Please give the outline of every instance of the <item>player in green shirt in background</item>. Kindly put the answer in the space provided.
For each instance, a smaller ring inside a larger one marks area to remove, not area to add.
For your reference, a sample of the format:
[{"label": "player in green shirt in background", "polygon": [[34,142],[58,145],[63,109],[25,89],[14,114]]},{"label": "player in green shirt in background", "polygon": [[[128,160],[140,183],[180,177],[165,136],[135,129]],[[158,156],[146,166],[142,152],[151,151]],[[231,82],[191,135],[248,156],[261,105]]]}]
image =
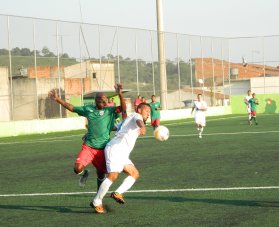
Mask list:
[{"label": "player in green shirt in background", "polygon": [[105,178],[106,171],[106,166],[104,154],[104,149],[106,145],[110,140],[110,133],[114,125],[114,121],[116,114],[122,112],[126,112],[126,105],[122,93],[122,85],[118,83],[115,87],[116,92],[118,93],[121,105],[117,107],[113,106],[106,106],[106,102],[107,98],[105,93],[100,92],[96,94],[95,99],[95,105],[73,106],[72,104],[68,103],[60,98],[55,90],[51,90],[49,93],[49,97],[70,111],[74,112],[83,117],[87,118],[88,124],[88,131],[81,149],[75,162],[74,171],[76,174],[80,176],[79,184],[82,188],[85,184],[89,174],[89,171],[85,168],[90,162],[96,167],[97,175],[97,188]]},{"label": "player in green shirt in background", "polygon": [[252,120],[254,120],[255,124],[258,125],[258,123],[256,119],[256,112],[257,106],[259,103],[255,93],[253,93],[252,96],[251,100],[250,98],[248,102],[250,104],[251,114],[250,123],[249,121],[250,125],[252,125]]},{"label": "player in green shirt in background", "polygon": [[151,126],[152,124],[154,131],[160,124],[160,112],[159,110],[161,109],[160,102],[158,102],[156,101],[156,97],[157,96],[153,95],[151,97],[151,101],[153,101],[149,103],[151,108]]}]

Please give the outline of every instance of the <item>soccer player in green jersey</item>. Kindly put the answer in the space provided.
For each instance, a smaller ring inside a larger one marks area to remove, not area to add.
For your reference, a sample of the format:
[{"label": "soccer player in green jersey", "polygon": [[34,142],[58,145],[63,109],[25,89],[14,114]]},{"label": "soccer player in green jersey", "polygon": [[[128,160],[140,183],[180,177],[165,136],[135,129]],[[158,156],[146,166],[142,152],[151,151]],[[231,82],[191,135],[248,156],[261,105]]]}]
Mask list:
[{"label": "soccer player in green jersey", "polygon": [[254,120],[255,124],[258,125],[258,123],[256,119],[256,114],[257,106],[259,103],[255,93],[253,93],[252,96],[251,100],[250,98],[248,102],[250,105],[251,113],[251,117],[249,122],[250,124],[251,126],[252,124],[252,120]]},{"label": "soccer player in green jersey", "polygon": [[108,107],[106,104],[107,97],[106,97],[105,93],[100,92],[96,94],[95,99],[95,105],[73,106],[72,104],[68,103],[60,98],[55,90],[51,90],[49,93],[49,97],[70,111],[76,113],[81,116],[86,117],[88,121],[88,131],[81,149],[75,162],[74,172],[81,177],[79,183],[82,188],[85,184],[89,174],[89,171],[85,168],[90,162],[96,167],[97,175],[97,188],[105,178],[106,171],[107,173],[104,154],[104,149],[106,145],[110,140],[110,133],[113,127],[116,114],[122,112],[126,112],[126,105],[122,93],[122,85],[118,83],[115,87],[116,92],[118,93],[121,105],[117,107],[113,106]]},{"label": "soccer player in green jersey", "polygon": [[149,103],[149,104],[151,108],[151,126],[152,124],[154,131],[160,124],[160,112],[159,110],[161,109],[160,102],[158,102],[156,101],[156,97],[157,96],[153,95],[151,97],[152,102]]}]

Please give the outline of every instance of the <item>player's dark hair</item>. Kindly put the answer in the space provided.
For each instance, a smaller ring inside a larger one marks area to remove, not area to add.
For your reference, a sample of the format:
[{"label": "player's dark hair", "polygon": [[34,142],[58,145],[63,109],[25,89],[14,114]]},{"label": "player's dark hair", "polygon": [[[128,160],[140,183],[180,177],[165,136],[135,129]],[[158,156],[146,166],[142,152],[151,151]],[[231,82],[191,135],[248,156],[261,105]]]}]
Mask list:
[{"label": "player's dark hair", "polygon": [[147,103],[140,103],[137,107],[137,113],[138,111],[138,110],[143,108],[145,106],[149,107],[150,108],[151,108],[149,104]]}]

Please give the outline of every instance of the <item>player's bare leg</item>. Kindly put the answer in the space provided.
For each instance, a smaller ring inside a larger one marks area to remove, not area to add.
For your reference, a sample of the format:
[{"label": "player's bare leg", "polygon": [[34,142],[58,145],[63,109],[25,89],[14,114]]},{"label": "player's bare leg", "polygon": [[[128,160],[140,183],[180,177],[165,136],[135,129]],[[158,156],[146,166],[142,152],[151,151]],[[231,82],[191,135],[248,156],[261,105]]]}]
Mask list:
[{"label": "player's bare leg", "polygon": [[84,187],[88,178],[90,171],[86,169],[85,168],[83,165],[79,163],[75,163],[74,172],[79,176],[80,176],[79,182],[79,186],[82,187]]},{"label": "player's bare leg", "polygon": [[122,183],[115,192],[112,193],[111,196],[115,201],[121,204],[124,204],[125,202],[123,195],[123,193],[124,193],[130,189],[139,177],[139,173],[135,166],[130,164],[125,166],[123,171],[128,175],[124,180]]},{"label": "player's bare leg", "polygon": [[102,201],[104,197],[108,191],[113,182],[116,180],[119,174],[120,173],[112,172],[114,173],[109,173],[107,177],[101,184],[95,197],[91,203],[90,202],[90,206],[94,208],[97,213],[104,213],[106,212],[102,204]]},{"label": "player's bare leg", "polygon": [[198,128],[199,133],[198,134],[199,138],[202,138],[202,134],[204,127],[200,124],[199,123]]}]

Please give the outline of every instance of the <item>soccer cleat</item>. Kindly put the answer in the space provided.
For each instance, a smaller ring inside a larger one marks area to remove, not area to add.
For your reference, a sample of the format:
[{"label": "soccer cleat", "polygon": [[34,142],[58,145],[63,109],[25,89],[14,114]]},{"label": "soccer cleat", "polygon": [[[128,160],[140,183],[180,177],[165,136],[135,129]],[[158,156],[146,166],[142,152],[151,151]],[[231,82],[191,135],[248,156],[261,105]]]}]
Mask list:
[{"label": "soccer cleat", "polygon": [[124,204],[125,202],[122,194],[116,192],[112,192],[111,194],[111,198],[113,198],[117,203]]},{"label": "soccer cleat", "polygon": [[201,134],[200,136],[199,134],[199,138],[202,138]]},{"label": "soccer cleat", "polygon": [[90,205],[95,211],[96,213],[101,214],[107,213],[105,209],[102,204],[97,206],[94,206],[93,202],[91,202]]},{"label": "soccer cleat", "polygon": [[257,125],[258,125],[258,122],[254,123]]},{"label": "soccer cleat", "polygon": [[79,183],[80,188],[81,187],[85,187],[86,182],[88,178],[89,174],[90,171],[86,169],[85,168],[84,173],[80,176]]}]

